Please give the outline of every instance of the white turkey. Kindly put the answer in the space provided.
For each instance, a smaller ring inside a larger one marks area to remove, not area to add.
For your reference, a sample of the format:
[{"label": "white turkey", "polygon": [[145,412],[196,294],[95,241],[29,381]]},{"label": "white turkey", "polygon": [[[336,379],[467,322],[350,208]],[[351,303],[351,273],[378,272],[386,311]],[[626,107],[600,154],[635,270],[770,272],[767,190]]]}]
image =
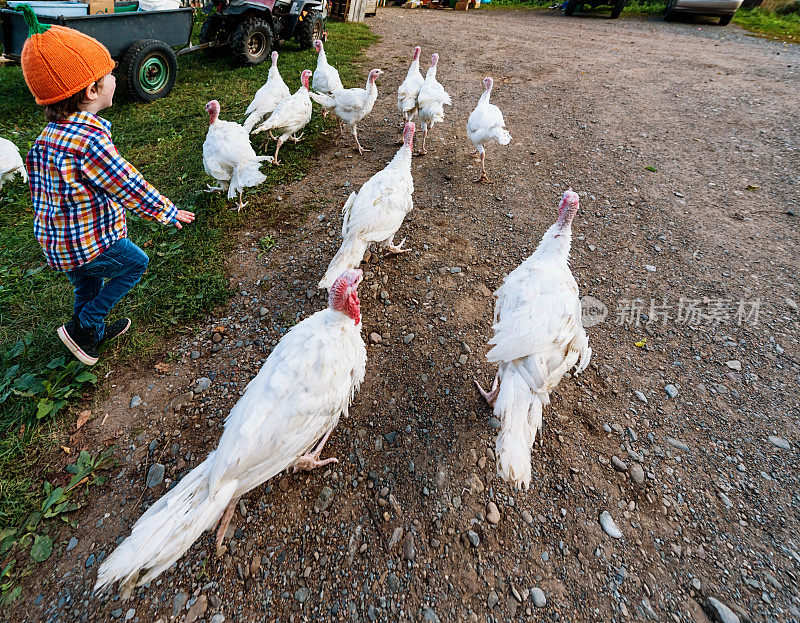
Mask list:
[{"label": "white turkey", "polygon": [[237,206],[240,211],[246,204],[241,201],[244,188],[257,186],[265,181],[266,177],[260,170],[261,163],[272,159],[267,156],[258,156],[251,146],[248,133],[237,123],[219,119],[220,105],[216,99],[206,103],[205,108],[209,115],[210,123],[207,135],[203,147],[203,163],[206,173],[220,183],[217,187],[208,186],[207,192],[226,191],[229,200],[238,194],[239,198]]},{"label": "white turkey", "polygon": [[502,111],[495,105],[490,103],[490,99],[494,80],[490,77],[486,77],[483,81],[485,88],[477,106],[470,115],[467,125],[468,138],[476,148],[476,155],[480,162],[481,168],[481,175],[473,181],[478,182],[490,182],[485,169],[485,146],[494,140],[501,145],[508,145],[512,139],[511,135],[506,129]]},{"label": "white turkey", "polygon": [[[332,66],[328,63],[322,40],[315,40],[314,47],[318,53],[317,65],[314,72],[312,80],[312,90],[316,92],[328,95],[332,95],[334,91],[344,89],[337,69]],[[323,108],[323,117],[327,116],[328,111]]]},{"label": "white turkey", "polygon": [[577,284],[568,266],[571,241],[571,224],[579,206],[578,195],[568,189],[560,200],[558,220],[547,231],[533,254],[505,278],[503,284],[495,293],[497,298],[494,313],[494,337],[488,342],[494,346],[487,354],[488,362],[500,364],[491,391],[486,393],[476,381],[479,389],[502,423],[496,442],[497,472],[507,481],[528,488],[531,480],[531,449],[542,424],[542,408],[549,404],[549,392],[555,388],[565,373],[575,366],[577,374],[588,366],[592,352],[582,324],[582,310]]},{"label": "white turkey", "polygon": [[342,415],[347,416],[350,401],[364,378],[367,352],[361,335],[361,318],[357,288],[362,279],[361,270],[351,270],[339,276],[331,289],[327,309],[317,312],[296,325],[282,338],[225,421],[225,428],[216,450],[146,511],[134,525],[130,534],[101,565],[95,587],[96,592],[118,581],[124,593],[155,578],[183,555],[204,531],[218,526],[216,541],[218,553],[238,500],[245,494],[289,467],[308,470],[337,461],[334,457],[320,460],[320,453]]},{"label": "white turkey", "polygon": [[19,174],[26,183],[28,180],[28,175],[24,164],[18,149],[14,143],[4,138],[0,137],[0,191],[5,183],[9,182],[15,175]]},{"label": "white turkey", "polygon": [[249,134],[256,125],[269,116],[283,99],[290,97],[291,93],[281,76],[277,66],[278,52],[272,51],[272,64],[269,70],[267,81],[256,93],[252,101],[245,112],[246,120],[242,125]]},{"label": "white turkey", "polygon": [[415,126],[409,121],[404,128],[404,143],[390,163],[366,182],[357,193],[352,191],[343,208],[342,244],[318,285],[319,288],[329,288],[338,274],[345,270],[359,265],[367,248],[372,243],[378,243],[391,254],[400,254],[410,250],[402,248],[405,238],[398,245],[394,245],[393,238],[403,222],[405,216],[413,207],[412,195],[414,190],[411,169],[413,137]]},{"label": "white turkey", "polygon": [[426,141],[428,131],[433,128],[434,124],[444,120],[444,105],[452,105],[451,98],[436,78],[439,55],[435,53],[432,56],[431,66],[427,72],[417,98],[418,115],[423,133],[423,141],[419,155],[427,154]]},{"label": "white turkey", "polygon": [[405,79],[398,89],[398,110],[403,116],[404,123],[412,119],[417,110],[417,98],[424,81],[424,79],[419,69],[419,64],[421,52],[421,47],[418,46],[414,48],[413,58]]},{"label": "white turkey", "polygon": [[309,96],[309,82],[312,71],[304,70],[301,74],[301,86],[294,94],[280,102],[267,120],[253,130],[253,134],[265,131],[278,134],[276,150],[271,164],[280,165],[278,154],[281,147],[288,138],[297,143],[302,137],[302,132],[300,136],[293,136],[304,129],[310,120],[312,113],[312,105]]},{"label": "white turkey", "polygon": [[360,154],[371,150],[362,148],[358,139],[357,126],[372,110],[378,94],[377,87],[375,81],[383,72],[379,69],[373,69],[369,74],[365,88],[340,89],[329,95],[311,92],[311,98],[326,109],[332,110],[340,121],[340,128],[344,136],[343,126],[347,126],[354,136],[358,150]]}]

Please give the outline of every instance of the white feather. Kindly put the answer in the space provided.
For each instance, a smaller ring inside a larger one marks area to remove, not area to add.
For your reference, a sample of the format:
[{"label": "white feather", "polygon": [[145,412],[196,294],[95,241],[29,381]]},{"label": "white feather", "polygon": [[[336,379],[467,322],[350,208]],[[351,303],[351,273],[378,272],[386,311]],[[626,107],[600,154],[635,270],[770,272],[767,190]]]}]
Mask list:
[{"label": "white feather", "polygon": [[419,57],[417,56],[412,62],[405,79],[398,89],[398,111],[403,115],[406,120],[410,120],[417,111],[417,98],[424,81],[424,79],[419,69]]},{"label": "white feather", "polygon": [[207,174],[220,182],[222,188],[228,190],[228,199],[232,198],[245,188],[259,185],[267,179],[260,171],[261,163],[271,159],[267,156],[258,156],[251,146],[248,134],[241,125],[234,122],[215,119],[210,125],[203,147],[203,165]]},{"label": "white feather", "polygon": [[337,70],[327,62],[326,54],[323,47],[321,47],[318,57],[317,65],[313,74],[312,81],[312,90],[318,92],[330,95],[335,91],[343,89],[343,85]]},{"label": "white feather", "polygon": [[280,102],[289,97],[291,93],[288,87],[283,80],[275,62],[269,69],[267,82],[257,91],[252,101],[245,112],[246,119],[242,126],[248,134],[252,131],[255,126],[270,115],[271,115]]},{"label": "white feather", "polygon": [[418,113],[423,131],[427,131],[433,127],[435,123],[444,121],[444,105],[452,105],[451,98],[444,88],[437,80],[437,65],[432,65],[427,72],[417,98]]},{"label": "white feather", "polygon": [[2,189],[4,183],[9,182],[15,175],[19,174],[27,184],[28,181],[28,175],[23,161],[18,149],[14,143],[6,139],[0,137],[0,189]]},{"label": "white feather", "polygon": [[470,115],[467,125],[467,134],[469,139],[478,151],[482,153],[489,142],[494,141],[502,145],[508,145],[513,138],[506,129],[502,111],[495,105],[490,103],[491,89],[487,89],[482,95],[477,106]]},{"label": "white feather", "polygon": [[265,131],[273,131],[280,136],[281,142],[285,142],[289,137],[302,130],[310,121],[312,114],[312,106],[308,90],[303,85],[292,95],[279,103],[268,119],[255,128],[251,133],[254,134]]},{"label": "white feather", "polygon": [[578,363],[576,373],[585,369],[591,357],[591,351],[582,323],[578,286],[568,266],[571,230],[556,223],[546,232],[534,253],[506,277],[496,292],[493,337],[489,342],[493,347],[486,356],[490,362],[499,364],[498,375],[500,386],[493,412],[502,422],[496,445],[498,472],[504,479],[527,488],[531,479],[530,451],[542,424],[542,408],[549,403],[549,392],[554,389],[566,372]]},{"label": "white feather", "polygon": [[131,534],[101,565],[95,591],[119,581],[123,584],[146,583],[178,560],[203,532],[214,527],[229,503],[281,472],[310,450],[316,441],[336,426],[341,415],[347,415],[350,400],[364,378],[367,357],[360,327],[347,315],[329,308],[316,313],[292,328],[278,344],[225,421],[225,429],[216,450],[151,507],[133,526]]}]

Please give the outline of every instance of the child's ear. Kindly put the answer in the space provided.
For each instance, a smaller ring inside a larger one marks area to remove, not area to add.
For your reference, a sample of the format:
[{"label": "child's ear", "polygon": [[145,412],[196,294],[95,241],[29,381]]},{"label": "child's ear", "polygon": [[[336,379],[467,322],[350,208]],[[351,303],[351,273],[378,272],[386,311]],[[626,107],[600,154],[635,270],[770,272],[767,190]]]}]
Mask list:
[{"label": "child's ear", "polygon": [[86,103],[90,103],[97,99],[99,95],[97,87],[97,82],[93,82],[93,83],[86,87],[83,93],[83,101]]}]

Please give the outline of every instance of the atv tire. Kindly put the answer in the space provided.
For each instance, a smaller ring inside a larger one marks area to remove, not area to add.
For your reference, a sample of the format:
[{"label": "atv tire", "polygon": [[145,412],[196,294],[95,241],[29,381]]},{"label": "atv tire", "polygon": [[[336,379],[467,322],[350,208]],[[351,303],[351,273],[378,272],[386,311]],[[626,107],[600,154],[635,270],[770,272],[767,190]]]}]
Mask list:
[{"label": "atv tire", "polygon": [[203,50],[204,54],[209,57],[219,57],[225,54],[228,50],[227,42],[229,37],[226,31],[224,18],[218,14],[212,14],[206,18],[201,27],[199,35],[199,44],[213,43],[213,46]]},{"label": "atv tire", "polygon": [[315,40],[322,39],[324,31],[324,21],[322,15],[319,11],[309,11],[306,15],[302,22],[297,25],[297,33],[296,37],[301,49],[311,49]]},{"label": "atv tire", "polygon": [[273,34],[269,23],[259,18],[250,18],[241,23],[234,34],[231,45],[233,56],[241,63],[245,65],[257,65],[271,56],[273,42]]}]

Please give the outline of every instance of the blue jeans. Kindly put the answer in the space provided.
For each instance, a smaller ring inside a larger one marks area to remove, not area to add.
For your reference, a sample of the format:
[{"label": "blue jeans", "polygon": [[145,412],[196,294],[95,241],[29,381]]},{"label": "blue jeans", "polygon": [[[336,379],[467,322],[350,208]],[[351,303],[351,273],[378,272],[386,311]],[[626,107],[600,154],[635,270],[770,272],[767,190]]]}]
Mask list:
[{"label": "blue jeans", "polygon": [[75,297],[74,312],[82,328],[93,329],[97,340],[102,339],[105,328],[105,318],[118,301],[133,288],[147,268],[149,260],[147,254],[127,238],[122,238],[91,261],[65,273],[74,288]]}]

